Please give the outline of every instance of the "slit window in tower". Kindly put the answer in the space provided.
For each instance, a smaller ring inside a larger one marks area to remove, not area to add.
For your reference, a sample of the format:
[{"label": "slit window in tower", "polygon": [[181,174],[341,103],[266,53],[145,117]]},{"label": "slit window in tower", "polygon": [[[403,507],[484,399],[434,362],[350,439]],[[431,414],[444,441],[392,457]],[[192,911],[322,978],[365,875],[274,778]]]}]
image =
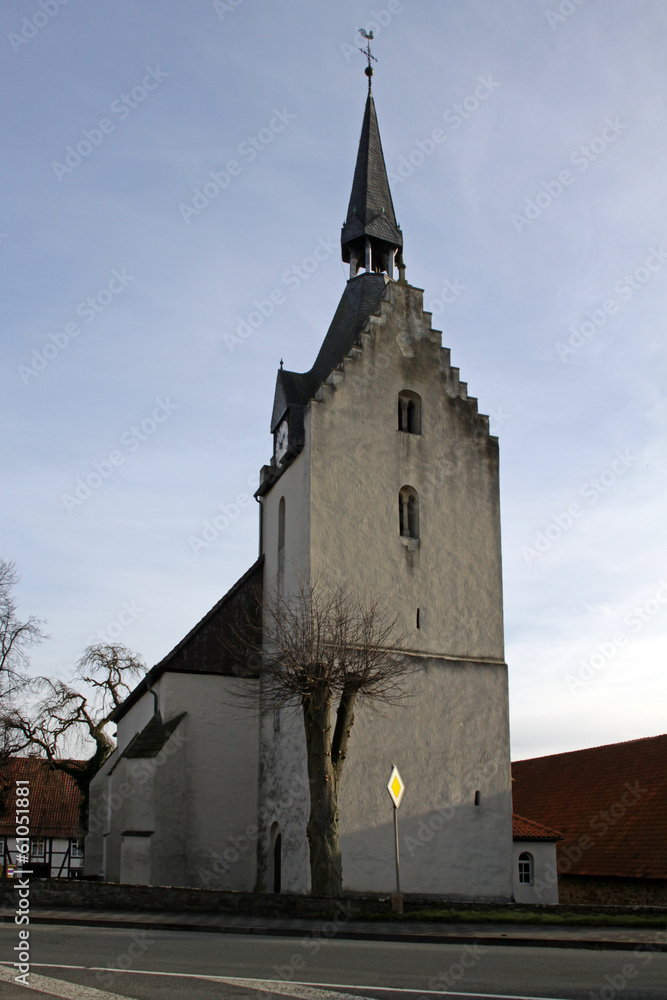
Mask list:
[{"label": "slit window in tower", "polygon": [[278,515],[278,551],[280,555],[283,551],[285,546],[285,498],[281,497],[279,504]]}]

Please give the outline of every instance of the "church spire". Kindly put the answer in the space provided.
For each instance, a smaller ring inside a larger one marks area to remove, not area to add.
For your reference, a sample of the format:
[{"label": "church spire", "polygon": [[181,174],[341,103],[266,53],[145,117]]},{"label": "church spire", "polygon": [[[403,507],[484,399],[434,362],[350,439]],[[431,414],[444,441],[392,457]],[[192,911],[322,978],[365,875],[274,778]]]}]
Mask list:
[{"label": "church spire", "polygon": [[392,278],[395,258],[401,257],[402,245],[402,233],[396,221],[379,131],[375,107],[371,89],[372,73],[370,45],[363,51],[368,57],[368,65],[365,70],[369,86],[350,200],[346,220],[341,233],[342,258],[345,263],[350,263],[350,278],[354,277],[361,268],[369,272],[386,273]]}]

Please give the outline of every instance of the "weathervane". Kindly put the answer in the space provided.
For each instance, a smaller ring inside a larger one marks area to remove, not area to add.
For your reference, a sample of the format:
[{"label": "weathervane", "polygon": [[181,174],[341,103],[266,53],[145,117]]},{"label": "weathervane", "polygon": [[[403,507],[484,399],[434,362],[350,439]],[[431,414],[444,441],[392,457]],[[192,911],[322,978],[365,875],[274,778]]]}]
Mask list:
[{"label": "weathervane", "polygon": [[371,78],[374,72],[370,61],[377,61],[376,57],[373,56],[370,49],[370,42],[374,37],[373,31],[367,32],[362,28],[357,30],[363,38],[367,40],[367,45],[365,49],[360,47],[359,50],[363,54],[367,56],[368,63],[365,71],[364,71],[368,78],[369,92],[371,89]]}]

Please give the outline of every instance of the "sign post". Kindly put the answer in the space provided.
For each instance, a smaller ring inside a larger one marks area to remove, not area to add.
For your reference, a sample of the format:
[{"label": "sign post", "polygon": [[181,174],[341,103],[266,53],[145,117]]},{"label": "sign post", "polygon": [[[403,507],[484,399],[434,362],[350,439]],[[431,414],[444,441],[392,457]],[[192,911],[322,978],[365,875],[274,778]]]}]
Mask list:
[{"label": "sign post", "polygon": [[396,890],[392,895],[392,911],[403,914],[403,896],[400,889],[399,844],[398,833],[398,810],[405,790],[405,786],[403,782],[396,766],[394,764],[387,786],[393,804],[395,844]]}]

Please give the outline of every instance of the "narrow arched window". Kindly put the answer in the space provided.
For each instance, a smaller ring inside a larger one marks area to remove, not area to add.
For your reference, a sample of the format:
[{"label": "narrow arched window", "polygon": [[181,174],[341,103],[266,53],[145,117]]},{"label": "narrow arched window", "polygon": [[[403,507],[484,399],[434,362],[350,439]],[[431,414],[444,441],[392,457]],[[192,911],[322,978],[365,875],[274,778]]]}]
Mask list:
[{"label": "narrow arched window", "polygon": [[278,519],[278,550],[281,551],[285,545],[285,498],[281,497],[279,504]]},{"label": "narrow arched window", "polygon": [[398,400],[398,430],[406,433],[417,434],[421,434],[421,398],[415,393],[408,390],[404,390],[399,393]]},{"label": "narrow arched window", "polygon": [[533,858],[531,854],[527,852],[523,852],[519,855],[518,864],[518,870],[519,884],[526,885],[534,885],[534,867]]},{"label": "narrow arched window", "polygon": [[405,486],[400,490],[399,497],[399,529],[401,537],[415,539],[419,539],[419,500],[417,492],[411,486]]}]

